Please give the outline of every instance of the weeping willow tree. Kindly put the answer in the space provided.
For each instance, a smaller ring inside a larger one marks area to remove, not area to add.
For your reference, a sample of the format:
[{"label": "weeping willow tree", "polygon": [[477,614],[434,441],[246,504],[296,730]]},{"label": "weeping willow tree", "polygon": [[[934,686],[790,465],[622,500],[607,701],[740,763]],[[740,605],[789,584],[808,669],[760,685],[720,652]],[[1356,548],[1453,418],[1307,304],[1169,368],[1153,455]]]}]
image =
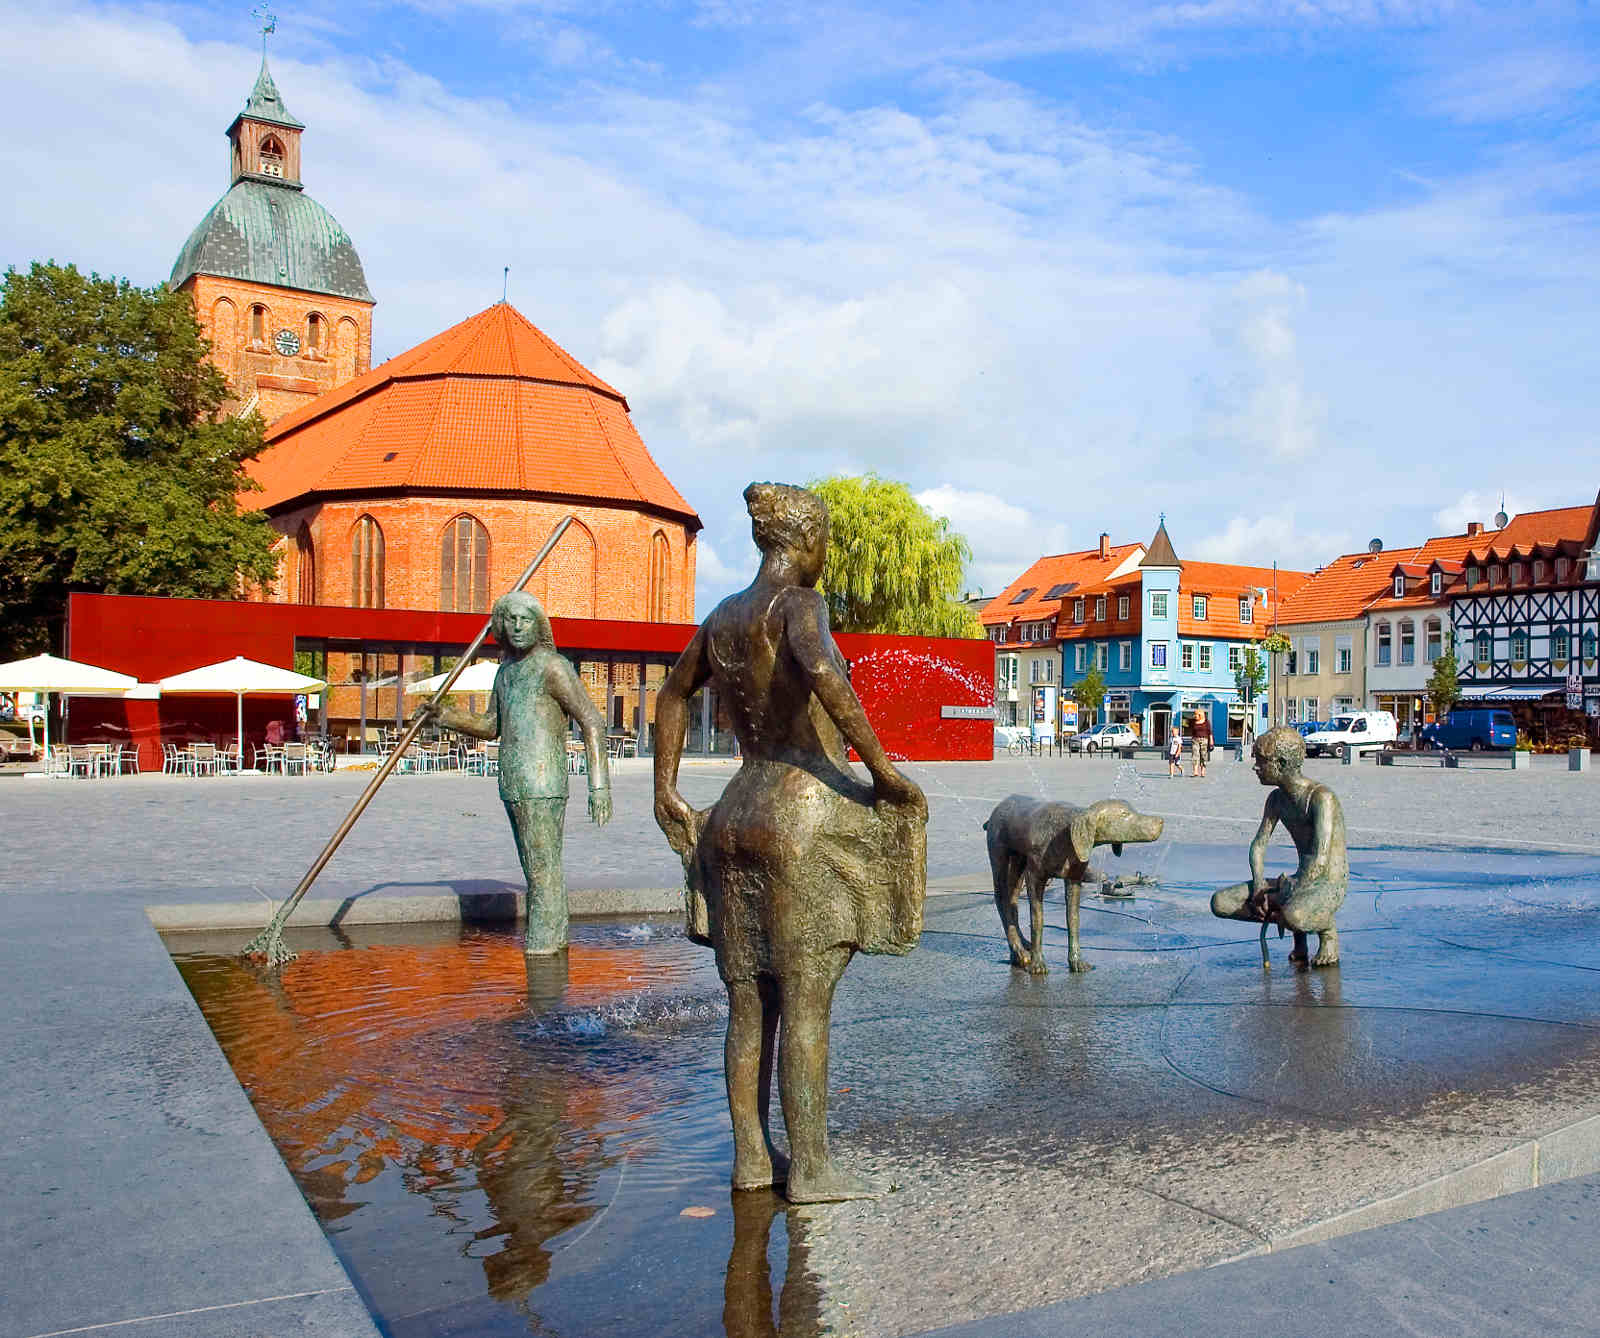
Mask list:
[{"label": "weeping willow tree", "polygon": [[965,566],[973,554],[965,538],[917,502],[907,486],[870,474],[856,477],[832,476],[811,482],[808,487],[824,499],[829,509],[831,535],[824,572],[819,587],[827,602],[831,627],[836,631],[975,638],[983,634],[976,616],[959,601]]}]

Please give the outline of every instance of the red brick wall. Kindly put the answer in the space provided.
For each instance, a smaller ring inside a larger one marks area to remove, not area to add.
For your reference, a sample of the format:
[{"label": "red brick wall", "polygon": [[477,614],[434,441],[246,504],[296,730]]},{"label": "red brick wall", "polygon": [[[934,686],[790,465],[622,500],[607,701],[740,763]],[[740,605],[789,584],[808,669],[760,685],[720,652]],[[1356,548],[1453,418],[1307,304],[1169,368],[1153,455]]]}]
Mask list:
[{"label": "red brick wall", "polygon": [[[695,544],[683,523],[619,508],[526,499],[423,497],[326,502],[278,514],[271,523],[285,537],[283,566],[269,598],[273,603],[294,601],[298,588],[298,557],[293,540],[303,522],[309,527],[313,546],[317,604],[351,605],[352,534],[359,518],[369,514],[383,530],[385,566],[385,607],[432,610],[441,607],[441,542],[448,525],[464,512],[483,524],[489,535],[488,601],[510,589],[555,525],[569,513],[578,518],[529,585],[550,616],[630,621],[692,622],[695,616]],[[665,598],[651,599],[651,544],[659,532],[669,549]]]},{"label": "red brick wall", "polygon": [[[183,286],[195,303],[195,313],[204,335],[212,343],[212,359],[235,389],[229,412],[259,393],[259,411],[267,424],[371,368],[372,303],[206,275],[194,275]],[[288,328],[301,340],[301,352],[288,358],[278,353],[271,342],[277,331]],[[264,341],[257,345],[250,340],[250,308],[258,303],[268,309]],[[325,320],[321,356],[313,356],[308,340],[308,317],[315,312]]]}]

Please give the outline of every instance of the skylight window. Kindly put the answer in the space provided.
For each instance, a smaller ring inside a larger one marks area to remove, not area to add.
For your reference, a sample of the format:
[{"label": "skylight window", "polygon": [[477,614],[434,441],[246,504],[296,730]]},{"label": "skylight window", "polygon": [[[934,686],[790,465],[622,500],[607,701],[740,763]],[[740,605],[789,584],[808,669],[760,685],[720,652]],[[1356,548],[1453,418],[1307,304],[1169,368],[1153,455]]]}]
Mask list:
[{"label": "skylight window", "polygon": [[1037,587],[1028,587],[1017,593],[1010,602],[1011,605],[1018,605],[1024,603],[1036,593]]},{"label": "skylight window", "polygon": [[1058,599],[1073,591],[1077,586],[1077,582],[1064,582],[1053,586],[1046,592],[1045,599]]}]

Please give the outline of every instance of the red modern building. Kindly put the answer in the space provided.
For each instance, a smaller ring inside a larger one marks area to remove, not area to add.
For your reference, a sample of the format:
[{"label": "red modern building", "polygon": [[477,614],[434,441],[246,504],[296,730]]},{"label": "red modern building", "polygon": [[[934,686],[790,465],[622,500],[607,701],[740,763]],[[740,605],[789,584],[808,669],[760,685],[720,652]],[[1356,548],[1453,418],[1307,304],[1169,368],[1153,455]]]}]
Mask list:
[{"label": "red modern building", "polygon": [[[422,698],[405,693],[405,685],[438,672],[465,648],[484,623],[481,613],[77,594],[68,601],[68,656],[151,681],[236,655],[329,678],[329,690],[308,701],[308,730],[329,732],[342,751],[361,752],[377,743],[381,729],[401,724]],[[988,760],[992,755],[994,646],[987,641],[838,633],[857,693],[884,746],[895,758],[907,760]],[[693,624],[552,618],[556,645],[571,659],[611,730],[635,736],[641,755],[652,751],[656,695],[667,671],[694,634]],[[73,741],[113,740],[138,743],[143,767],[159,768],[163,740],[233,742],[236,702],[231,696],[212,699],[185,696],[162,699],[79,698],[71,704],[68,728]],[[735,740],[715,692],[707,689],[692,704],[687,753],[731,756]],[[245,741],[261,744],[269,721],[296,719],[292,697],[245,699]]]}]

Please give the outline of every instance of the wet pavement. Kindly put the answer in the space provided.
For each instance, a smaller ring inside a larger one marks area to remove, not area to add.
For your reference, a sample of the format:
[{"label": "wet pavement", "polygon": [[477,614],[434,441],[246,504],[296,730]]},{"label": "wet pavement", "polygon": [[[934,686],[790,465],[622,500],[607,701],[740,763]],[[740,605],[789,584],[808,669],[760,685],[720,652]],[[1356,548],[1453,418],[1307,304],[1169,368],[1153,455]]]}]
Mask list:
[{"label": "wet pavement", "polygon": [[1543,861],[1536,877],[1514,858],[1445,852],[1371,852],[1360,861],[1341,920],[1342,966],[1315,972],[1289,966],[1288,940],[1268,939],[1274,969],[1262,971],[1256,931],[1208,915],[1208,890],[1234,874],[1238,851],[1167,841],[1101,864],[1161,879],[1130,898],[1085,897],[1082,936],[1093,973],[1069,974],[1060,892],[1048,901],[1045,978],[1010,970],[990,896],[950,891],[931,899],[921,949],[906,958],[857,958],[834,1007],[831,1122],[840,1155],[892,1188],[880,1202],[790,1210],[771,1196],[731,1196],[720,1058],[723,998],[707,951],[688,945],[668,921],[584,925],[567,964],[527,974],[513,933],[469,928],[373,929],[298,943],[303,958],[269,983],[192,935],[170,936],[181,967],[268,1130],[385,1332],[396,1335],[705,1333],[898,1335],[1007,1313],[1330,1237],[1600,1169],[1599,860],[1575,855]]}]

